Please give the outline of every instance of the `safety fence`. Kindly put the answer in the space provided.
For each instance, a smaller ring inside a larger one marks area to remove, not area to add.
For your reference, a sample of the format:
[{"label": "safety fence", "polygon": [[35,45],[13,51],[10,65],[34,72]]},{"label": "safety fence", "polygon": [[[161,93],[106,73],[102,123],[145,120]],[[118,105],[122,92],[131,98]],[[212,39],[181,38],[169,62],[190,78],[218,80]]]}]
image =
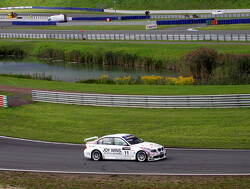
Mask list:
[{"label": "safety fence", "polygon": [[32,6],[21,6],[19,7],[1,7],[0,10],[6,10],[19,9],[32,9]]},{"label": "safety fence", "polygon": [[7,96],[3,95],[0,95],[0,107],[8,107],[8,100]]},{"label": "safety fence", "polygon": [[120,20],[127,20],[140,19],[150,19],[150,18],[149,14],[148,16],[141,15],[138,15],[134,16],[120,16]]},{"label": "safety fence", "polygon": [[211,34],[189,35],[156,35],[134,34],[33,34],[11,33],[0,33],[0,38],[16,38],[37,39],[65,39],[86,40],[139,40],[144,40],[151,41],[149,40],[166,41],[246,41],[250,41],[250,34],[237,34],[215,35]]},{"label": "safety fence", "polygon": [[71,93],[44,91],[34,90],[33,89],[32,94],[33,101],[45,102],[54,103],[69,104],[82,105],[99,106],[116,107],[126,107],[149,108],[222,108],[245,107],[250,107],[250,94],[224,95],[203,95],[181,96],[156,96],[134,95],[121,95],[99,94]]},{"label": "safety fence", "polygon": [[98,20],[96,21],[101,20],[105,20],[109,19],[110,21],[113,20],[137,20],[146,19],[150,19],[150,16],[143,16],[137,15],[135,16],[118,16],[114,17],[110,16],[102,17],[72,17],[72,20],[94,20],[92,21]]},{"label": "safety fence", "polygon": [[12,25],[39,25],[37,26],[44,25],[57,25],[58,21],[14,21],[13,20]]},{"label": "safety fence", "polygon": [[179,15],[150,15],[151,17],[151,19],[166,19],[179,18],[177,19],[186,18],[196,18],[194,17],[201,18],[226,18],[243,17],[250,17],[250,13],[240,13],[236,14],[236,13],[234,14],[201,14],[193,15],[195,14]]},{"label": "safety fence", "polygon": [[[50,17],[42,16],[21,16],[21,18],[18,16],[20,19],[24,19],[27,20],[25,19],[39,20],[48,20],[49,18]],[[8,19],[8,16],[0,16],[0,19]]]},{"label": "safety fence", "polygon": [[107,21],[105,20],[110,19],[110,21],[113,20],[118,20],[118,17],[72,17],[72,20],[90,20],[97,21],[102,20]]},{"label": "safety fence", "polygon": [[156,24],[159,25],[175,25],[190,24],[196,24],[205,23],[209,20],[214,20],[214,18],[210,18],[206,19],[188,19],[172,20],[166,20],[156,21]]},{"label": "safety fence", "polygon": [[230,19],[218,20],[218,25],[229,24],[249,24],[250,22],[250,18],[245,18],[241,19]]}]

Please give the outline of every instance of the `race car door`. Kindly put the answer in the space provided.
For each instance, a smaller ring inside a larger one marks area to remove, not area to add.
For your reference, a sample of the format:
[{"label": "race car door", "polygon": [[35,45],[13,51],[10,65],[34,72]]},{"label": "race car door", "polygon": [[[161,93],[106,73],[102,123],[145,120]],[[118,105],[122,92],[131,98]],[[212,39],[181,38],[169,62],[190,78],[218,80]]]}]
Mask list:
[{"label": "race car door", "polygon": [[106,137],[101,139],[98,141],[99,147],[98,145],[100,152],[101,150],[104,159],[115,159],[115,158],[112,154],[111,149],[112,149],[114,145],[113,144],[113,138],[111,137]]},{"label": "race car door", "polygon": [[120,138],[114,138],[114,150],[115,148],[117,153],[118,151],[118,153],[114,155],[116,155],[116,159],[131,159],[131,147],[129,146],[128,145],[125,141]]}]

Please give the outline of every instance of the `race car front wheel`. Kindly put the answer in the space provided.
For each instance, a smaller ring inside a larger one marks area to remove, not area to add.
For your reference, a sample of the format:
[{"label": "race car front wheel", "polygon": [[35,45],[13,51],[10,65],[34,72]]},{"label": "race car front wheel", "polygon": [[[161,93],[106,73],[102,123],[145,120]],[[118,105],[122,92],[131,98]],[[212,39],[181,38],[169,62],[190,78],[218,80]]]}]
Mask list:
[{"label": "race car front wheel", "polygon": [[101,160],[102,156],[100,151],[96,150],[94,150],[91,155],[91,156],[94,161],[98,161]]},{"label": "race car front wheel", "polygon": [[146,152],[142,151],[139,151],[137,154],[137,160],[140,162],[146,161],[147,160],[147,156]]}]

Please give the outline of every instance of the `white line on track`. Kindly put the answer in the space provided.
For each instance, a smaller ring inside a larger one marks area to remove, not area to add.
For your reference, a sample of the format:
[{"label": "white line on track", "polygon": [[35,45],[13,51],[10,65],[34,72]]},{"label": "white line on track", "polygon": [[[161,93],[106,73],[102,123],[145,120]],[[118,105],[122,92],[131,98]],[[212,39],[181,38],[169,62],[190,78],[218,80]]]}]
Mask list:
[{"label": "white line on track", "polygon": [[26,139],[16,138],[12,137],[0,136],[0,138],[10,139],[12,140],[16,140],[28,142],[41,143],[46,144],[50,144],[65,145],[78,146],[82,146],[85,144],[78,144],[66,143],[52,142],[43,141],[33,140]]},{"label": "white line on track", "polygon": [[10,169],[0,168],[0,171],[11,171],[24,172],[28,172],[45,173],[52,173],[69,174],[88,174],[111,175],[142,175],[159,176],[249,176],[250,174],[250,173],[229,174],[202,174],[204,173],[198,174],[180,173],[126,173],[108,172],[91,172],[65,171],[54,171],[38,170],[34,170],[16,169]]},{"label": "white line on track", "polygon": [[[7,139],[23,141],[28,142],[40,143],[47,144],[65,145],[78,146],[83,146],[84,144],[85,143],[81,144],[64,143],[54,142],[52,142],[42,141],[26,139],[11,137],[4,136],[0,136],[0,138],[4,138]],[[243,152],[250,152],[250,150],[231,149],[195,149],[189,148],[191,149],[185,148],[165,148],[168,150],[172,150],[189,151],[227,151],[231,152],[229,151],[238,152],[236,151]]]}]

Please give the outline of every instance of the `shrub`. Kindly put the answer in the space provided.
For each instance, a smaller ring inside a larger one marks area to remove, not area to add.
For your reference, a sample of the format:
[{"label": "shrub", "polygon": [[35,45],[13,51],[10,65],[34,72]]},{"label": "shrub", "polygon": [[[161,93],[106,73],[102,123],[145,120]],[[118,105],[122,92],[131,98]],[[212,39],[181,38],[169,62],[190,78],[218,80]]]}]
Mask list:
[{"label": "shrub", "polygon": [[193,75],[196,78],[206,78],[206,79],[210,78],[211,75],[213,70],[216,66],[218,58],[218,52],[212,48],[200,48],[190,52],[183,57],[181,61],[180,69],[182,73],[186,72],[188,76],[189,75]]}]

